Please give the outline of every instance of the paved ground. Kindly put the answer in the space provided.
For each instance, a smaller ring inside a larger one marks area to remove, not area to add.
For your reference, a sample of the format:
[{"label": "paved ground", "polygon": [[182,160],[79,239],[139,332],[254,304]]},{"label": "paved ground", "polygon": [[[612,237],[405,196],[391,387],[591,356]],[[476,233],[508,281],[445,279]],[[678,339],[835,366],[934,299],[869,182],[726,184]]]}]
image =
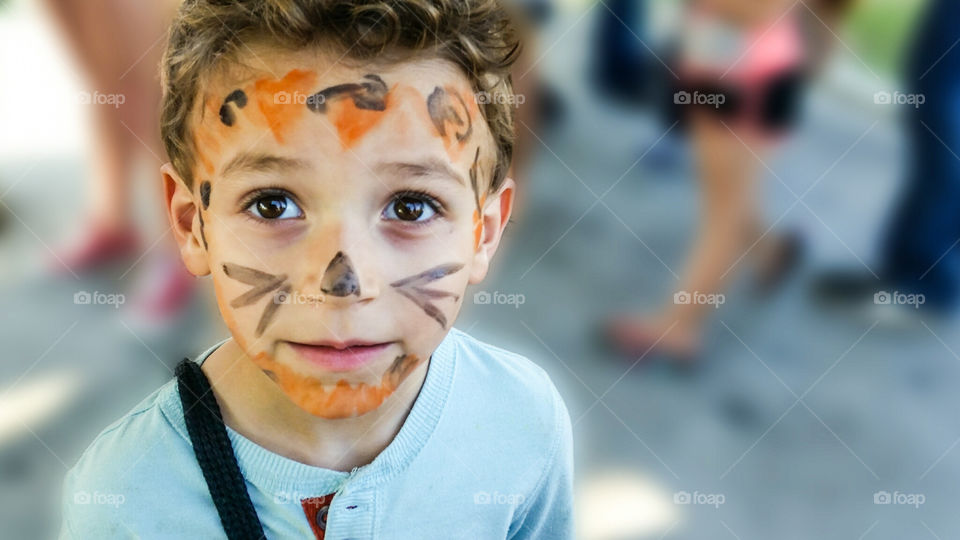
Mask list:
[{"label": "paved ground", "polygon": [[[676,280],[696,220],[696,190],[685,167],[650,168],[648,158],[634,163],[665,129],[643,115],[602,104],[578,82],[590,17],[565,35],[543,60],[544,71],[568,99],[569,113],[562,125],[538,135],[543,142],[528,179],[527,205],[512,227],[492,278],[477,290],[525,295],[523,306],[469,305],[455,325],[482,338],[525,354],[547,368],[566,398],[575,426],[580,501],[585,524],[610,511],[606,524],[636,515],[650,525],[648,536],[626,527],[624,538],[858,539],[949,538],[960,534],[953,488],[960,479],[958,399],[960,335],[953,320],[895,327],[864,314],[821,311],[809,301],[808,280],[815,270],[829,264],[872,264],[874,235],[894,191],[901,161],[893,120],[824,88],[814,93],[802,132],[770,164],[765,196],[771,223],[789,211],[778,224],[806,232],[812,254],[794,280],[769,300],[756,299],[746,282],[735,285],[710,327],[708,358],[697,372],[683,376],[605,356],[592,339],[596,323],[612,309],[650,309],[664,300]],[[41,385],[60,385],[64,399],[24,429],[7,420],[0,447],[0,519],[6,539],[47,538],[57,502],[51,498],[63,473],[97,432],[170,377],[170,369],[182,356],[195,354],[223,330],[204,321],[210,297],[201,298],[178,327],[150,332],[118,309],[74,305],[76,291],[122,292],[147,263],[141,263],[121,282],[122,268],[96,282],[50,277],[34,271],[52,242],[71,225],[80,191],[77,173],[83,163],[67,157],[60,161],[0,162],[0,199],[17,213],[0,232],[0,306],[0,388],[26,392]],[[631,506],[627,499],[592,500],[587,492],[594,480],[612,471],[636,491],[645,488],[649,505]],[[875,492],[924,495],[921,507],[874,504]],[[721,506],[672,504],[676,492],[723,496]],[[559,36],[576,17],[557,22]],[[814,183],[803,204],[792,203]],[[597,538],[598,524],[583,536]]]}]

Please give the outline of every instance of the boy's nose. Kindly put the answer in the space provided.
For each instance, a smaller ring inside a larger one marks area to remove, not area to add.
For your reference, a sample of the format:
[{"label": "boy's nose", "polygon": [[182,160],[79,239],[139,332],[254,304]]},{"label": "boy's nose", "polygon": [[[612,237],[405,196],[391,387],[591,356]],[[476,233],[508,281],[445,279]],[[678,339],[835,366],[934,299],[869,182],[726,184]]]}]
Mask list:
[{"label": "boy's nose", "polygon": [[359,278],[352,264],[350,258],[343,252],[341,251],[336,254],[327,267],[323,275],[321,282],[321,290],[324,294],[339,297],[344,297],[353,295],[360,296],[360,287]]},{"label": "boy's nose", "polygon": [[318,294],[324,297],[326,301],[351,302],[360,302],[377,297],[379,290],[378,279],[373,265],[369,264],[371,257],[366,248],[368,243],[361,233],[368,231],[359,224],[348,224],[341,220],[329,219],[316,233],[307,252],[307,264],[310,270],[302,286],[303,292]]}]

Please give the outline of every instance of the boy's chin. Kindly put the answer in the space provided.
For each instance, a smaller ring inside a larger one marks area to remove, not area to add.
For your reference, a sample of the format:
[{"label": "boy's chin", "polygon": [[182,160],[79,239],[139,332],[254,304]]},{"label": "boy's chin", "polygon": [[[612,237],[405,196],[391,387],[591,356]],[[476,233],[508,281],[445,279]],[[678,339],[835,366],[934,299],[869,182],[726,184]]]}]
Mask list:
[{"label": "boy's chin", "polygon": [[301,403],[294,401],[296,406],[312,416],[325,420],[345,420],[359,418],[375,411],[379,406],[369,410],[365,410],[356,409],[352,411],[340,408],[326,409],[317,410],[308,408],[312,405],[308,403]]},{"label": "boy's chin", "polygon": [[[326,419],[342,419],[359,417],[377,409],[392,395],[403,381],[422,361],[419,356],[393,353],[382,361],[378,359],[370,365],[352,372],[320,372],[315,375],[306,374],[286,363],[261,355],[254,358],[255,363],[267,374],[287,397],[300,408],[315,416]],[[296,365],[298,369],[303,360],[299,360]],[[380,376],[374,377],[374,372]]]},{"label": "boy's chin", "polygon": [[361,383],[357,385],[351,385],[342,381],[330,392],[298,390],[289,392],[290,385],[280,388],[290,400],[299,408],[316,417],[329,420],[357,418],[373,412],[382,406],[393,392],[393,390],[382,389]]}]

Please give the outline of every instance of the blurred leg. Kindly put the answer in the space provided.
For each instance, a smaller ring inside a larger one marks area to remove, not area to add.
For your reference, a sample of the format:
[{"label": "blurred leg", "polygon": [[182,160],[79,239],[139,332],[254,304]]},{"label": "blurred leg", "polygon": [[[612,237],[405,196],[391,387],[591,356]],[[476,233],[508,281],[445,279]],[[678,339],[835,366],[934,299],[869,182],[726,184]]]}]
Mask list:
[{"label": "blurred leg", "polygon": [[[697,161],[701,198],[700,220],[697,236],[691,249],[677,293],[712,295],[721,294],[730,277],[736,274],[732,267],[759,233],[755,195],[758,163],[754,153],[762,155],[762,144],[745,134],[735,134],[717,118],[708,114],[696,113],[691,116],[691,136]],[[648,317],[628,317],[613,323],[613,338],[622,348],[642,352],[655,343],[659,351],[680,359],[688,359],[698,354],[704,319],[716,309],[715,305],[696,302],[678,302],[672,297],[673,302],[657,315]]]},{"label": "blurred leg", "polygon": [[[716,119],[705,115],[695,115],[691,125],[694,151],[697,156],[702,200],[701,217],[697,236],[679,289],[687,292],[720,293],[728,279],[735,272],[730,268],[743,254],[751,235],[756,232],[757,214],[755,195],[758,163],[753,154],[762,154],[761,144],[752,140],[746,134],[736,134]],[[680,305],[672,310],[684,326],[698,326],[712,306]]]},{"label": "blurred leg", "polygon": [[131,0],[46,0],[47,5],[62,31],[67,44],[87,78],[90,92],[121,96],[123,101],[119,106],[93,104],[95,167],[90,181],[87,208],[89,230],[67,259],[81,267],[111,250],[103,248],[119,241],[119,247],[129,248],[133,218],[130,209],[131,177],[135,163],[144,158],[156,161],[158,166],[163,155],[159,142],[157,118],[160,92],[157,67],[162,50],[164,32],[175,5],[170,2],[139,2]]}]

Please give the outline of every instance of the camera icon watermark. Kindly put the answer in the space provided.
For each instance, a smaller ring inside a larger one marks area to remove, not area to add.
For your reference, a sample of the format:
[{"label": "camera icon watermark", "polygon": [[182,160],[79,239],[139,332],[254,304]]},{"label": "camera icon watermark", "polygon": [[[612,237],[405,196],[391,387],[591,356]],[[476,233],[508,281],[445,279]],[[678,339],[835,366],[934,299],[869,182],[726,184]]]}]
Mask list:
[{"label": "camera icon watermark", "polygon": [[77,100],[80,105],[101,105],[112,106],[118,108],[126,103],[126,94],[118,93],[102,93],[98,91],[90,92],[83,91],[77,94]]},{"label": "camera icon watermark", "polygon": [[892,92],[886,91],[879,91],[874,94],[874,103],[878,105],[908,105],[917,108],[923,106],[926,102],[926,98],[925,94],[919,93],[905,93],[897,91]]},{"label": "camera icon watermark", "polygon": [[678,505],[695,505],[712,506],[718,508],[725,503],[725,495],[717,493],[702,493],[696,490],[692,493],[686,491],[674,492],[674,503]]},{"label": "camera icon watermark", "polygon": [[725,295],[718,293],[708,293],[681,291],[674,293],[674,305],[711,305],[718,308],[726,302]]},{"label": "camera icon watermark", "polygon": [[474,304],[479,305],[512,305],[517,309],[525,303],[525,295],[518,293],[504,293],[497,291],[492,292],[486,291],[479,291],[474,294],[473,299]]},{"label": "camera icon watermark", "polygon": [[875,305],[901,305],[912,306],[916,309],[925,304],[925,294],[911,294],[901,293],[897,291],[892,292],[884,291],[879,291],[873,295]]},{"label": "camera icon watermark", "polygon": [[902,493],[898,491],[891,492],[885,491],[880,491],[873,494],[874,505],[895,505],[912,506],[916,508],[926,503],[926,498],[924,494],[916,493]]},{"label": "camera icon watermark", "polygon": [[74,292],[73,299],[73,303],[77,305],[104,305],[113,306],[116,310],[125,303],[125,295],[118,293],[102,293],[98,291],[91,292],[84,290]]},{"label": "camera icon watermark", "polygon": [[685,91],[679,91],[674,94],[674,105],[692,105],[707,106],[719,108],[725,104],[727,100],[726,94],[720,93],[705,93],[698,91],[691,92]]}]

